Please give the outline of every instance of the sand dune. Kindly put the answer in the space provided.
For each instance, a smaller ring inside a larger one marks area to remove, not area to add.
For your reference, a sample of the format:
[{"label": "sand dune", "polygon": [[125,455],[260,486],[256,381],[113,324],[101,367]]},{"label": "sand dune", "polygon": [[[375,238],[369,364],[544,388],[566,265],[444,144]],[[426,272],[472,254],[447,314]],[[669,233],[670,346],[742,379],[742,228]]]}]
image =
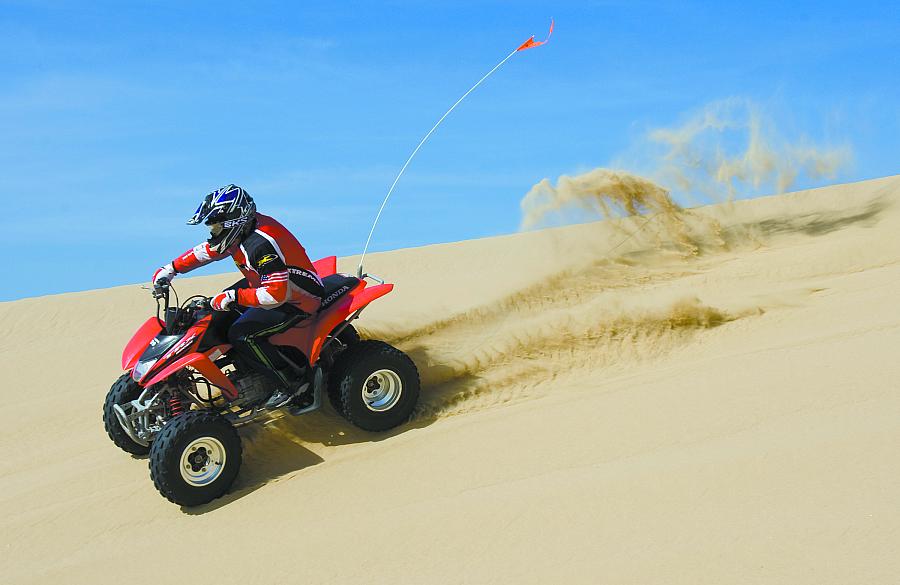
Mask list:
[{"label": "sand dune", "polygon": [[[145,291],[133,286],[0,303],[0,366],[5,374],[0,491],[2,574],[7,583],[170,583],[679,583],[892,584],[900,582],[900,410],[898,349],[900,345],[900,176],[690,210],[683,218],[687,248],[662,221],[640,217],[371,255],[367,269],[396,283],[396,291],[363,313],[360,329],[409,351],[423,374],[423,398],[414,420],[387,436],[357,432],[330,410],[244,429],[245,463],[232,494],[199,509],[180,509],[159,497],[148,477],[146,460],[130,458],[110,444],[100,423],[100,404],[117,371],[121,347],[154,306]],[[182,280],[179,293],[212,292],[234,279],[231,275]],[[352,271],[355,258],[344,258],[339,265]]]}]

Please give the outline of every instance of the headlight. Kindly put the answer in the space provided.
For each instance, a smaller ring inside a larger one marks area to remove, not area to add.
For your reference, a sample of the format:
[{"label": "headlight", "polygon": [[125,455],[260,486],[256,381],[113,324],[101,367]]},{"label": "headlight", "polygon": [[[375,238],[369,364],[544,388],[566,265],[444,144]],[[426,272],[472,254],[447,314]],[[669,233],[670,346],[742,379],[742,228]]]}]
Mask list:
[{"label": "headlight", "polygon": [[132,378],[136,381],[140,381],[151,368],[158,362],[158,358],[145,361],[139,361],[135,366],[132,373]]}]

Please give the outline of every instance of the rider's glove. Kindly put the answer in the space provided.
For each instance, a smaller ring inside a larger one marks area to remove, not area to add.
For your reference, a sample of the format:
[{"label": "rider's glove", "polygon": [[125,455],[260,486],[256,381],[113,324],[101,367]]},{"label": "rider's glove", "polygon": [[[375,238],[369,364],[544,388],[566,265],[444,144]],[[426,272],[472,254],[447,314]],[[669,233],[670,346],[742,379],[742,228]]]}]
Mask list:
[{"label": "rider's glove", "polygon": [[228,290],[218,294],[210,300],[210,304],[213,309],[219,311],[227,311],[235,301],[235,290]]},{"label": "rider's glove", "polygon": [[151,281],[154,286],[161,281],[162,281],[166,284],[170,283],[177,273],[172,263],[170,263],[158,269],[154,274]]}]

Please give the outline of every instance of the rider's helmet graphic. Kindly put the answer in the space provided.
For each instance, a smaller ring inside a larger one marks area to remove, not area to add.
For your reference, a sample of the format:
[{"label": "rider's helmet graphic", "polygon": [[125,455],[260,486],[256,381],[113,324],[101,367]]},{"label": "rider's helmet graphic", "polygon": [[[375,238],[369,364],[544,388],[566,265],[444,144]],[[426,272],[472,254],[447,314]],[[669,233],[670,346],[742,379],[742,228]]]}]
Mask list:
[{"label": "rider's helmet graphic", "polygon": [[193,216],[187,223],[191,225],[197,225],[203,223],[210,228],[209,248],[216,253],[224,253],[233,244],[240,240],[241,236],[251,229],[256,211],[256,206],[251,196],[241,187],[231,184],[208,194],[198,208]]}]

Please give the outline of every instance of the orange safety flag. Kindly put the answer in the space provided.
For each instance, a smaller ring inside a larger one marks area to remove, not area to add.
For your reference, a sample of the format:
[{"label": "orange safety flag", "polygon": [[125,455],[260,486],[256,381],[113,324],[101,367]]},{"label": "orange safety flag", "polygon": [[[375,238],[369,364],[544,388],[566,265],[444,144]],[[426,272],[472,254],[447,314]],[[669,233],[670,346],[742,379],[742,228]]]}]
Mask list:
[{"label": "orange safety flag", "polygon": [[516,51],[521,51],[525,50],[545,44],[549,41],[553,31],[554,26],[554,22],[551,18],[551,23],[549,31],[548,36],[544,41],[534,41],[534,34],[529,39],[516,49]]}]

